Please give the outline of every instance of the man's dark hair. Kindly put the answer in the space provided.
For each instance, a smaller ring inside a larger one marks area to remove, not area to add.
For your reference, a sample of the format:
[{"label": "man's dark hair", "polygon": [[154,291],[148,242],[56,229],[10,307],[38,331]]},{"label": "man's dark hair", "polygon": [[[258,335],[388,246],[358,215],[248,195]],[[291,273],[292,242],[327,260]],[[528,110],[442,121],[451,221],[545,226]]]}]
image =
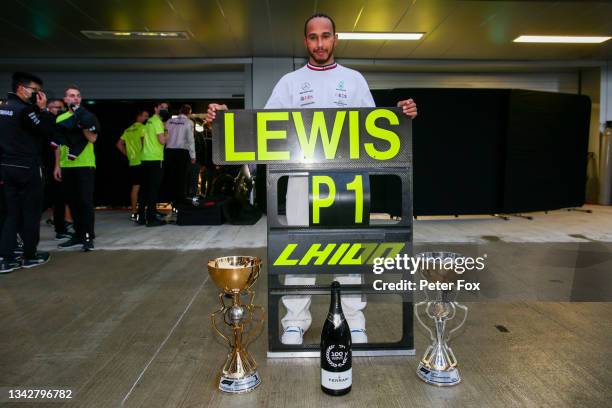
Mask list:
[{"label": "man's dark hair", "polygon": [[316,13],[312,15],[305,21],[304,28],[304,35],[306,38],[307,34],[307,26],[309,22],[315,18],[325,18],[329,20],[331,22],[333,31],[332,34],[336,34],[336,29],[334,20],[328,15],[323,13]]},{"label": "man's dark hair", "polygon": [[81,93],[81,89],[76,85],[72,84],[68,86],[64,89],[64,95],[66,95],[67,91],[72,89],[75,90],[79,91],[79,93]]},{"label": "man's dark hair", "polygon": [[18,86],[28,86],[32,82],[37,84],[40,86],[44,85],[42,79],[33,74],[26,72],[15,72],[12,76],[12,91],[16,93]]},{"label": "man's dark hair", "polygon": [[48,105],[54,102],[59,102],[63,104],[63,105],[65,104],[63,100],[64,99],[56,98],[51,98],[53,99],[48,99],[47,101],[47,105]]},{"label": "man's dark hair", "polygon": [[181,106],[180,111],[179,109],[180,114],[189,115],[192,111],[191,105],[185,104]]},{"label": "man's dark hair", "polygon": [[137,117],[141,115],[141,114],[145,112],[149,113],[148,109],[143,108],[139,108],[137,109],[136,109],[135,113],[135,117]]},{"label": "man's dark hair", "polygon": [[164,103],[168,105],[168,109],[170,106],[171,105],[167,102],[165,101],[162,101],[158,102],[154,104],[154,108],[158,108],[161,104],[165,104]]}]

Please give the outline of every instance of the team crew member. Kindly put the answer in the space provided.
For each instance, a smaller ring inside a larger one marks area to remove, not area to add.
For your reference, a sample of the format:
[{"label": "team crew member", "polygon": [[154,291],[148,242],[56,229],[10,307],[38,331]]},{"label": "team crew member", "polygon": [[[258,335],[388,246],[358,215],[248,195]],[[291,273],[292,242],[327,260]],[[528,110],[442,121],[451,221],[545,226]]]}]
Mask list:
[{"label": "team crew member", "polygon": [[137,202],[139,190],[141,183],[142,176],[141,155],[143,147],[143,142],[145,134],[145,124],[148,120],[149,114],[146,110],[140,110],[137,114],[135,122],[128,128],[124,132],[116,144],[117,148],[128,158],[129,166],[129,170],[132,187],[130,196],[132,213],[131,217],[132,221],[137,221]]},{"label": "team crew member", "polygon": [[58,98],[53,98],[55,99],[49,99],[47,103],[46,110],[50,113],[55,117],[64,112],[66,108],[63,100]]},{"label": "team crew member", "polygon": [[[29,268],[46,263],[50,258],[49,253],[36,251],[39,239],[43,199],[43,175],[42,171],[43,149],[53,131],[53,118],[45,111],[47,99],[42,90],[43,80],[29,73],[17,72],[12,75],[12,93],[8,94],[7,103],[0,105],[0,169],[4,186],[4,200],[6,207],[5,220],[0,237],[0,255],[3,259],[0,263],[0,273],[8,273],[21,267]],[[17,230],[19,226],[24,246],[23,260],[15,257]]]},{"label": "team crew member", "polygon": [[[70,110],[57,117],[56,124],[57,140],[71,141],[73,148],[63,144],[56,152],[56,165],[54,173],[55,179],[63,183],[63,190],[73,217],[75,232],[74,236],[67,241],[57,246],[62,249],[81,247],[83,251],[93,251],[95,235],[94,229],[95,219],[94,201],[95,171],[96,163],[94,149],[94,143],[98,140],[99,125],[94,115],[81,106],[81,96],[80,89],[75,86],[70,86],[64,90],[64,101]],[[82,146],[80,153],[74,157],[70,157],[71,152],[76,153],[74,146]],[[79,138],[84,139],[83,143]]]},{"label": "team crew member", "polygon": [[178,117],[170,119],[166,122],[166,126],[168,133],[168,137],[165,148],[164,159],[165,165],[164,174],[165,184],[170,192],[170,197],[173,207],[179,202],[185,198],[187,191],[188,172],[190,169],[190,163],[195,164],[196,156],[195,151],[194,128],[194,124],[188,117],[192,110],[190,105],[183,105],[180,109]]},{"label": "team crew member", "polygon": [[[316,14],[307,19],[304,29],[304,44],[310,57],[307,65],[282,77],[275,87],[265,107],[271,109],[374,107],[375,105],[366,80],[360,73],[336,63],[334,57],[334,49],[338,42],[334,21],[329,16],[322,14]],[[303,334],[310,326],[311,322],[310,306],[311,296],[295,295],[284,296],[282,300],[288,312],[281,320],[284,331],[281,340],[283,344],[302,344]],[[309,226],[308,195],[308,181],[306,177],[289,177],[286,204],[288,225]],[[342,297],[342,306],[351,330],[353,343],[366,343],[365,317],[362,311],[367,305],[360,295],[347,295]],[[316,277],[307,277],[286,275],[285,285],[313,285]],[[403,113],[414,118],[417,113],[416,105],[413,100],[409,99],[398,102],[398,106],[403,108]],[[337,280],[344,284],[361,284],[360,275],[337,276]],[[208,112],[209,118],[214,119],[216,110],[221,108],[221,105],[210,104]]]},{"label": "team crew member", "polygon": [[[72,219],[62,191],[62,184],[54,179],[53,173],[55,168],[55,151],[57,147],[52,144],[48,144],[45,148],[45,208],[52,208],[52,217],[55,233],[55,240],[69,239],[73,235],[68,232],[68,225],[65,218]],[[52,99],[47,102],[47,111],[53,115],[55,121],[57,116],[65,112],[65,105],[63,99]]]},{"label": "team crew member", "polygon": [[156,206],[163,175],[164,146],[167,140],[167,134],[165,129],[164,122],[169,119],[168,103],[160,102],[154,108],[155,113],[147,122],[145,126],[145,135],[143,143],[143,148],[141,156],[142,176],[142,183],[139,195],[138,224],[150,227],[163,225],[166,223],[156,218]]}]

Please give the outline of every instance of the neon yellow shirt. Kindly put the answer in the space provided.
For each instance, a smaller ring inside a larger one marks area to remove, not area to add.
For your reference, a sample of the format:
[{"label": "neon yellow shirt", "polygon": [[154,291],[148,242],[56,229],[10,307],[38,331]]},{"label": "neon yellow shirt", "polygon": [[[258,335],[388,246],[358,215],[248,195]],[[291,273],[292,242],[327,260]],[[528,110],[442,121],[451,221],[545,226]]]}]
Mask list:
[{"label": "neon yellow shirt", "polygon": [[135,123],[125,130],[120,139],[125,142],[128,160],[130,166],[136,166],[141,164],[141,155],[143,148],[143,139],[145,135],[145,125],[139,122],[135,122]]},{"label": "neon yellow shirt", "polygon": [[[61,146],[60,151],[60,167],[63,168],[90,167],[96,167],[95,155],[94,150],[93,143],[89,142],[88,141],[87,145],[79,155],[77,156],[75,160],[68,160],[68,147],[64,145]],[[68,119],[73,116],[73,112],[69,111],[57,116],[56,123],[61,122]]]},{"label": "neon yellow shirt", "polygon": [[159,142],[157,135],[164,133],[164,126],[159,115],[156,114],[150,118],[145,126],[145,134],[141,159],[143,161],[162,161],[164,157],[164,145]]}]

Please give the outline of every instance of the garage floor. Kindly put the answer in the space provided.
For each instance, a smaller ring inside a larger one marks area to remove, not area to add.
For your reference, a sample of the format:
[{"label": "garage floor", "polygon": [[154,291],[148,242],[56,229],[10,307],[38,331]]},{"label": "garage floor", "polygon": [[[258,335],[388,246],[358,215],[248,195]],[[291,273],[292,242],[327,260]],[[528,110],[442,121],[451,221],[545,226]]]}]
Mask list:
[{"label": "garage floor", "polygon": [[[217,292],[204,267],[208,258],[234,254],[249,254],[265,258],[265,249],[258,245],[265,227],[228,227],[215,233],[208,229],[170,226],[154,229],[132,227],[122,213],[103,213],[99,216],[98,241],[106,249],[90,253],[53,251],[51,262],[39,268],[18,271],[0,278],[0,402],[3,406],[146,407],[271,407],[354,406],[358,407],[507,406],[607,406],[612,392],[612,338],[612,303],[583,301],[608,301],[611,297],[612,243],[590,237],[562,242],[507,242],[501,239],[466,240],[443,245],[415,240],[415,250],[449,249],[471,254],[488,254],[487,292],[469,304],[470,313],[466,327],[451,345],[459,360],[464,383],[449,389],[435,388],[419,381],[414,373],[427,342],[423,332],[415,328],[416,357],[355,357],[353,390],[347,397],[331,398],[319,391],[319,359],[266,359],[267,339],[262,334],[252,347],[264,383],[254,392],[233,397],[216,391],[216,376],[225,356],[225,346],[213,336],[209,315],[217,306]],[[233,248],[176,250],[177,240],[167,240],[166,250],[107,248],[134,239],[130,234],[153,234],[161,241],[169,234],[200,245],[199,235],[210,242],[228,241],[242,244]],[[370,338],[392,337],[398,330],[393,306],[371,302],[366,311]],[[8,402],[8,389],[57,388],[74,390],[71,402]],[[315,300],[313,328],[307,333],[306,341],[317,343],[326,299]],[[257,301],[266,307],[266,275],[256,283]],[[481,235],[503,237],[503,225],[530,224],[526,219],[508,222],[493,220],[500,231]],[[589,215],[567,213],[568,223],[578,223],[583,233],[594,229],[575,220]],[[447,220],[443,228],[459,230],[461,225]],[[415,237],[419,236],[420,221],[415,227]],[[48,239],[41,246],[53,246]]]}]

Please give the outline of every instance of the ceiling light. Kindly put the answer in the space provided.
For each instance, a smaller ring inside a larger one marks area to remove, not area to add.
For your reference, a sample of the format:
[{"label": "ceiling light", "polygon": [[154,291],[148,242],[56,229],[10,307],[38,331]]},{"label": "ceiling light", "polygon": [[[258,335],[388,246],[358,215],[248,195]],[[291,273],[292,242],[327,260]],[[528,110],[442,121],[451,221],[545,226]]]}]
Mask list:
[{"label": "ceiling light", "polygon": [[138,40],[161,39],[177,39],[186,40],[190,38],[187,32],[166,32],[144,31],[106,31],[84,30],[80,32],[89,39],[100,40],[114,40],[121,39]]},{"label": "ceiling light", "polygon": [[386,33],[364,32],[338,32],[338,38],[345,40],[418,40],[423,37],[424,33]]},{"label": "ceiling light", "polygon": [[592,36],[550,36],[528,35],[522,35],[518,37],[512,42],[529,43],[600,43],[604,42],[608,40],[612,37]]}]

